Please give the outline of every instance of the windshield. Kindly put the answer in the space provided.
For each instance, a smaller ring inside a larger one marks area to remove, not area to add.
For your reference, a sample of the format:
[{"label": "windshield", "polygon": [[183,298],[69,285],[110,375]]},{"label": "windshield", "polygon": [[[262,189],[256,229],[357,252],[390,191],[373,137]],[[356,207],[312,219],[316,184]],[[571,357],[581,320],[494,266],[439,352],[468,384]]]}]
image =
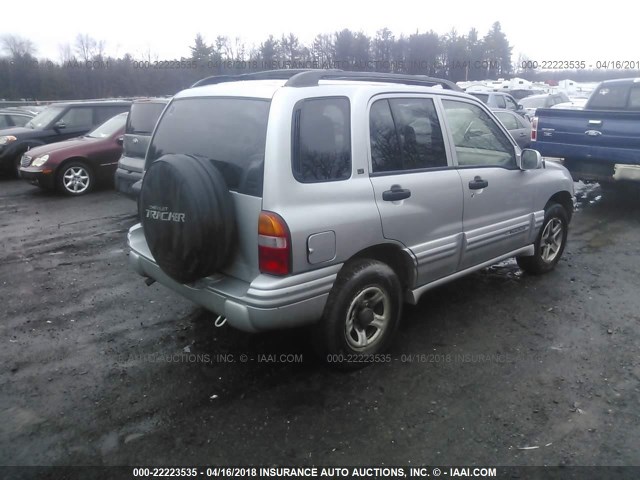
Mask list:
[{"label": "windshield", "polygon": [[520,100],[519,103],[523,105],[523,107],[528,108],[545,108],[546,104],[547,97],[528,97]]},{"label": "windshield", "polygon": [[131,108],[130,115],[127,123],[126,134],[151,134],[159,117],[166,105],[166,103],[134,103]]},{"label": "windshield", "polygon": [[106,138],[111,136],[123,129],[126,122],[127,117],[127,113],[121,113],[110,119],[89,133],[88,132],[87,137],[98,138]]},{"label": "windshield", "polygon": [[63,112],[64,108],[62,107],[49,107],[37,115],[26,124],[25,127],[35,129],[42,129],[52,122],[56,118]]},{"label": "windshield", "polygon": [[229,189],[242,193],[255,196],[262,196],[263,166],[268,116],[270,104],[268,100],[228,98],[189,98],[175,100],[167,107],[156,128],[147,155],[146,165],[166,154],[184,154],[209,159],[219,169],[225,180]]}]

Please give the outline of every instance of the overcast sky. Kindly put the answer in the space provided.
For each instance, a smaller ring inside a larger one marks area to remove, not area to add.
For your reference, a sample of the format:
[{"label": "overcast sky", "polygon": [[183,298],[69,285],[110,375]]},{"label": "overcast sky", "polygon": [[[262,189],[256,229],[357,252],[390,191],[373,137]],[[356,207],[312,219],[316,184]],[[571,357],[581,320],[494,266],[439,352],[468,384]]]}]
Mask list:
[{"label": "overcast sky", "polygon": [[442,35],[454,28],[461,34],[465,34],[474,26],[484,36],[494,21],[499,21],[513,48],[513,61],[522,53],[532,60],[584,60],[591,63],[600,60],[638,60],[640,56],[636,42],[638,26],[634,7],[617,0],[610,0],[597,7],[586,3],[581,8],[566,0],[558,2],[517,0],[461,0],[445,1],[407,0],[377,5],[371,2],[349,2],[345,0],[321,0],[305,3],[299,0],[271,1],[234,0],[210,2],[191,0],[160,2],[113,0],[106,2],[82,1],[52,2],[48,0],[31,0],[21,15],[10,15],[11,21],[3,22],[1,34],[15,34],[31,39],[37,48],[37,57],[60,60],[60,45],[73,44],[77,33],[86,33],[96,39],[105,41],[108,55],[120,56],[127,52],[142,59],[148,51],[159,60],[169,60],[187,56],[196,34],[200,32],[209,43],[217,36],[241,37],[247,45],[258,44],[270,34],[278,37],[284,33],[293,32],[307,45],[317,33],[331,33],[345,28],[373,35],[379,29],[387,27],[397,35],[433,30]]}]

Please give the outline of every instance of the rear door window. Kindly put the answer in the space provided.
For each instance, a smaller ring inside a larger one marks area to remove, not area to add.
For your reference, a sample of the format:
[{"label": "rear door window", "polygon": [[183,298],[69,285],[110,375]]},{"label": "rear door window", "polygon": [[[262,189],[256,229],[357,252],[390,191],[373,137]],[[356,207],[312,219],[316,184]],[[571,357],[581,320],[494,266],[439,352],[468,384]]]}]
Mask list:
[{"label": "rear door window", "polygon": [[415,170],[446,167],[448,164],[441,127],[432,99],[409,98],[405,99],[394,98],[387,100],[378,100],[372,105],[370,115],[370,132],[372,167],[372,173]]},{"label": "rear door window", "polygon": [[351,177],[350,107],[348,98],[338,97],[329,98],[315,98],[303,100],[297,103],[294,109],[293,120],[292,169],[294,177],[300,182],[309,183],[344,180]]},{"label": "rear door window", "polygon": [[262,196],[265,145],[270,102],[262,99],[217,98],[185,98],[172,101],[159,121],[150,144],[147,157],[147,165],[166,154],[183,154],[207,159],[213,163],[222,174],[230,190],[249,195]]},{"label": "rear door window", "polygon": [[93,109],[90,107],[71,107],[62,117],[60,120],[67,128],[90,128],[93,124]]},{"label": "rear door window", "polygon": [[638,110],[640,110],[640,87],[634,87],[630,89],[629,102],[629,109]]}]

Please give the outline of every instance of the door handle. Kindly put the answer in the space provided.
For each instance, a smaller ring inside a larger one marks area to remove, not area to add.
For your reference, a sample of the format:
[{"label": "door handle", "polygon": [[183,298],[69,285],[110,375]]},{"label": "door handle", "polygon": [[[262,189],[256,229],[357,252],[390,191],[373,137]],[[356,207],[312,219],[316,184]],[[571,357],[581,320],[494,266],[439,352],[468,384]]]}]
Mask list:
[{"label": "door handle", "polygon": [[384,191],[381,198],[385,201],[397,201],[405,199],[411,197],[411,191],[408,189],[404,189],[399,185],[392,185],[390,190]]},{"label": "door handle", "polygon": [[523,137],[527,135],[526,133],[522,132],[519,134],[521,138],[522,137]]},{"label": "door handle", "polygon": [[469,182],[469,189],[473,190],[477,190],[485,188],[488,186],[488,181],[484,180],[479,176],[476,176],[473,180]]},{"label": "door handle", "polygon": [[588,123],[588,125],[598,126],[602,125],[602,120],[589,120]]}]

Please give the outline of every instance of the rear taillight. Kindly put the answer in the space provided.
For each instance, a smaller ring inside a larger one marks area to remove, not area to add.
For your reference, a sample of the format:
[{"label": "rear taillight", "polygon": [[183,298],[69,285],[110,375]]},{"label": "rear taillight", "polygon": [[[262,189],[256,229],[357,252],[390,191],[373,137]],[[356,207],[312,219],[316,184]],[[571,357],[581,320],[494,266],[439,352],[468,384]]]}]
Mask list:
[{"label": "rear taillight", "polygon": [[290,259],[291,255],[290,236],[288,227],[284,220],[278,215],[272,212],[262,211],[259,216],[258,237],[259,268],[260,272],[275,275],[286,275],[290,273]]},{"label": "rear taillight", "polygon": [[531,141],[536,141],[537,139],[537,133],[538,121],[538,117],[534,117],[532,123],[531,137]]}]

